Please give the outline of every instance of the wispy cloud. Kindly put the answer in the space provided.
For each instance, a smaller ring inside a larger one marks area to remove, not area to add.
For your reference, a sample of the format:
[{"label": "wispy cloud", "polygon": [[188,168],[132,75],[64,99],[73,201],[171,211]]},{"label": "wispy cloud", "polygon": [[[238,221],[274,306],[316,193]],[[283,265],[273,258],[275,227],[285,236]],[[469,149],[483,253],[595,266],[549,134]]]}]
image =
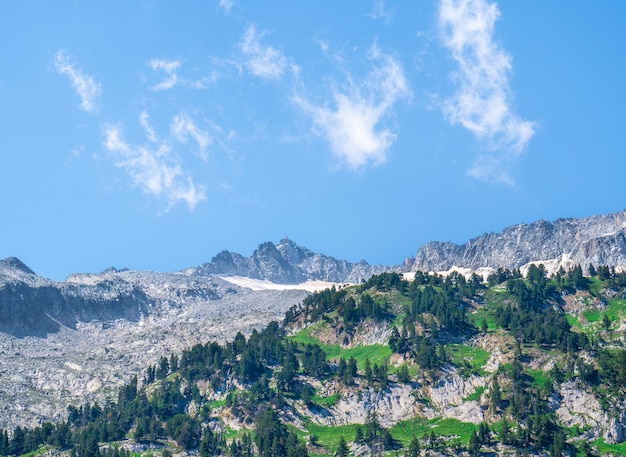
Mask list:
[{"label": "wispy cloud", "polygon": [[369,58],[376,63],[374,68],[363,81],[357,83],[348,74],[347,83],[342,89],[333,88],[333,98],[331,106],[314,104],[302,95],[294,96],[293,101],[313,120],[313,132],[326,138],[339,165],[344,165],[356,171],[370,164],[374,166],[385,161],[390,147],[396,139],[395,133],[380,125],[384,118],[390,114],[395,103],[402,98],[409,98],[411,94],[401,64],[391,56],[383,53],[375,46],[370,49]]},{"label": "wispy cloud", "polygon": [[149,116],[144,110],[140,115],[140,124],[144,131],[148,140],[154,143],[158,141],[156,132],[152,126],[149,121]]},{"label": "wispy cloud", "polygon": [[200,155],[203,160],[207,160],[206,148],[213,142],[208,132],[200,128],[190,116],[182,112],[175,116],[171,123],[170,129],[175,138],[181,143],[186,144],[189,138],[191,138],[196,141],[200,149]]},{"label": "wispy cloud", "polygon": [[181,66],[181,62],[178,60],[152,59],[148,62],[148,66],[155,71],[162,71],[165,75],[165,79],[150,88],[153,90],[158,91],[170,89],[175,86],[178,82],[177,69]]},{"label": "wispy cloud", "polygon": [[460,124],[472,133],[491,154],[481,156],[468,174],[481,179],[493,179],[511,182],[505,170],[508,162],[523,151],[535,132],[535,123],[520,119],[513,111],[513,95],[510,89],[508,78],[512,68],[510,55],[498,45],[493,36],[495,23],[499,16],[497,4],[482,0],[441,0],[439,10],[439,26],[443,42],[460,68],[452,75],[457,87],[457,92],[443,103],[444,114],[451,124]]},{"label": "wispy cloud", "polygon": [[246,31],[240,46],[242,52],[245,60],[245,65],[250,73],[261,78],[270,79],[278,79],[289,69],[296,73],[298,72],[298,67],[289,60],[281,51],[269,46],[265,46],[261,44],[261,39],[265,35],[262,33],[257,33],[255,26],[251,24]]},{"label": "wispy cloud", "polygon": [[114,154],[116,166],[122,168],[131,177],[134,185],[140,188],[146,193],[158,197],[165,198],[168,202],[168,208],[179,202],[185,202],[192,211],[200,201],[207,199],[203,187],[196,187],[191,176],[184,171],[179,159],[172,152],[170,142],[159,140],[154,130],[150,124],[148,115],[144,112],[140,117],[140,123],[148,140],[148,144],[135,145],[128,142],[123,138],[122,128],[118,125],[110,125],[105,127],[104,132],[105,140],[104,145],[107,151]]},{"label": "wispy cloud", "polygon": [[84,111],[90,113],[96,111],[98,99],[102,92],[101,85],[94,80],[91,76],[85,74],[73,63],[68,55],[63,50],[59,50],[55,56],[55,69],[61,74],[65,75],[69,78],[72,85],[81,100],[80,108]]},{"label": "wispy cloud", "polygon": [[177,59],[171,60],[155,58],[148,61],[147,65],[156,72],[164,73],[164,79],[149,88],[154,91],[160,91],[172,89],[176,86],[180,86],[191,89],[206,89],[210,83],[215,82],[219,76],[214,70],[210,75],[194,80],[179,76],[179,70],[182,65],[181,61]]},{"label": "wispy cloud", "polygon": [[390,24],[393,18],[393,10],[388,10],[385,4],[384,0],[374,0],[372,10],[368,16],[375,20],[382,19],[386,24]]},{"label": "wispy cloud", "polygon": [[234,6],[235,2],[234,0],[219,0],[219,2],[218,6],[221,8],[228,14],[232,8]]}]

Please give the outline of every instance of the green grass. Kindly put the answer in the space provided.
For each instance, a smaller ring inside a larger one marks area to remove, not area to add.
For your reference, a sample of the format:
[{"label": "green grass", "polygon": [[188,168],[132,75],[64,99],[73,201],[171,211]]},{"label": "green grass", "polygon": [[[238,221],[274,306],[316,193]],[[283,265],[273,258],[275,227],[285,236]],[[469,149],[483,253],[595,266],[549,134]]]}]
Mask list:
[{"label": "green grass", "polygon": [[392,352],[390,346],[380,344],[360,346],[345,349],[338,345],[333,345],[323,344],[311,334],[313,330],[324,324],[320,323],[307,328],[290,337],[291,340],[301,344],[317,344],[325,351],[327,360],[343,358],[347,361],[352,357],[356,359],[358,369],[362,371],[365,367],[366,360],[369,359],[371,364],[375,364],[388,363]]},{"label": "green grass", "polygon": [[462,344],[451,344],[446,346],[446,351],[452,363],[458,367],[469,366],[473,371],[480,374],[484,374],[482,368],[489,358],[490,353],[481,348]]},{"label": "green grass", "polygon": [[547,392],[551,390],[553,382],[553,380],[548,373],[542,370],[536,370],[530,369],[525,371],[533,378],[532,386],[538,388],[543,392]]},{"label": "green grass", "polygon": [[310,435],[316,435],[318,438],[318,444],[329,450],[334,452],[340,440],[341,436],[343,436],[347,443],[351,443],[355,439],[357,425],[353,424],[349,425],[335,426],[324,426],[308,422],[306,427]]},{"label": "green grass", "polygon": [[316,338],[311,335],[312,331],[313,331],[323,325],[323,322],[319,322],[312,325],[302,330],[296,334],[287,338],[293,341],[300,344],[316,344],[320,345],[320,341]]},{"label": "green grass", "polygon": [[19,457],[33,457],[42,455],[51,450],[55,448],[52,446],[47,445],[41,447],[34,451],[29,452],[29,453],[23,454]]},{"label": "green grass", "polygon": [[497,331],[500,327],[497,323],[491,311],[484,308],[482,308],[474,313],[468,314],[468,319],[476,328],[481,329],[482,327],[482,322],[486,320],[488,332]]},{"label": "green grass", "polygon": [[597,331],[602,320],[606,316],[612,324],[623,322],[626,318],[626,299],[613,299],[609,301],[608,306],[604,309],[587,309],[580,314],[587,320],[589,324],[583,326],[573,316],[568,316],[568,320],[572,326],[576,327],[587,333],[592,333]]},{"label": "green grass", "polygon": [[324,348],[329,359],[341,357],[348,361],[353,356],[357,362],[357,366],[360,371],[364,370],[367,358],[369,359],[371,364],[375,364],[388,363],[392,352],[391,348],[387,345],[375,344],[376,345],[357,346],[359,347],[343,349],[338,346],[331,346],[332,350],[328,351]]},{"label": "green grass", "polygon": [[473,433],[476,428],[475,424],[471,423],[462,422],[457,419],[452,418],[448,418],[439,421],[433,430],[437,435],[444,436],[459,436],[460,440],[464,446],[468,444],[472,433]]},{"label": "green grass", "polygon": [[433,430],[433,426],[431,422],[416,416],[415,418],[399,422],[390,429],[391,435],[404,446],[408,445],[414,436],[420,438]]},{"label": "green grass", "polygon": [[605,442],[603,438],[601,438],[591,443],[592,445],[597,447],[601,454],[606,454],[606,453],[619,456],[623,456],[626,455],[626,442],[621,443],[617,444],[610,444]]},{"label": "green grass", "polygon": [[236,430],[227,426],[226,426],[224,430],[223,435],[226,440],[231,440],[236,438],[244,432],[245,432],[245,430],[241,431],[240,430]]},{"label": "green grass", "polygon": [[589,310],[583,311],[582,314],[587,321],[591,323],[594,323],[599,321],[604,313],[597,309],[591,309]]},{"label": "green grass", "polygon": [[222,400],[213,400],[209,402],[209,406],[211,410],[218,409],[224,407],[226,403],[226,400],[224,399]]},{"label": "green grass", "polygon": [[463,401],[476,401],[480,400],[481,397],[484,392],[487,388],[486,386],[480,386],[471,394],[463,399]]},{"label": "green grass", "polygon": [[390,429],[391,435],[404,446],[408,445],[414,436],[421,438],[432,432],[439,436],[458,436],[462,444],[468,445],[471,434],[476,428],[475,424],[462,422],[456,419],[449,418],[445,419],[435,418],[437,419],[427,420],[420,418],[415,418],[408,420],[398,422],[395,426]]},{"label": "green grass", "polygon": [[501,327],[497,322],[494,315],[494,310],[499,306],[510,300],[510,295],[506,292],[502,290],[498,290],[490,289],[485,292],[484,297],[484,306],[480,307],[477,311],[468,315],[468,320],[476,327],[480,329],[483,321],[486,321],[488,329],[491,332],[500,329]]},{"label": "green grass", "polygon": [[569,314],[565,316],[569,324],[576,329],[580,330],[584,330],[582,325],[578,320],[578,318]]},{"label": "green grass", "polygon": [[316,394],[311,397],[312,402],[319,406],[327,408],[334,406],[339,402],[340,396],[339,394],[336,394],[326,397],[321,396]]},{"label": "green grass", "polygon": [[604,287],[603,281],[597,278],[593,277],[592,278],[588,278],[589,282],[589,290],[590,294],[597,297],[600,296],[601,289]]}]

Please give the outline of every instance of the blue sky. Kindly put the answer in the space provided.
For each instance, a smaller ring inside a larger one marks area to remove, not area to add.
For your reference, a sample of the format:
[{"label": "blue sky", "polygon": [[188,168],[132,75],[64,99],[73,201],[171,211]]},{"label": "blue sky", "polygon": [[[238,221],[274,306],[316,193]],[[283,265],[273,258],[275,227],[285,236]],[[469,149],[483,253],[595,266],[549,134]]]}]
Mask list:
[{"label": "blue sky", "polygon": [[173,271],[207,262],[223,248],[249,255],[259,243],[288,237],[310,249],[353,261],[398,265],[429,240],[463,242],[472,237],[519,223],[624,210],[624,129],[626,98],[626,3],[458,0],[314,2],[225,0],[172,2],[154,0],[101,2],[79,0],[50,2],[0,0],[0,190],[1,194],[0,257],[18,256],[38,273],[58,280],[76,271],[100,271],[110,266]]}]

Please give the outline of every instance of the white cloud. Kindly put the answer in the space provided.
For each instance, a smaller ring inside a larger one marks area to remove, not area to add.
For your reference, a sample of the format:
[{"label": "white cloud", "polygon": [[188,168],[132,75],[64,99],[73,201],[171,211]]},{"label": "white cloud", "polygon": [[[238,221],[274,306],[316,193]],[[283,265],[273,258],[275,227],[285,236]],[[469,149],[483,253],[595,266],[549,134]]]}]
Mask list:
[{"label": "white cloud", "polygon": [[150,142],[157,142],[157,136],[156,132],[152,126],[149,121],[149,116],[144,110],[140,115],[140,125],[145,130],[146,136]]},{"label": "white cloud", "polygon": [[409,98],[411,94],[400,63],[390,56],[382,53],[375,45],[370,51],[370,58],[378,64],[362,83],[355,83],[349,74],[347,87],[343,90],[334,89],[332,106],[317,106],[300,95],[293,97],[294,102],[312,118],[314,126],[314,133],[325,137],[340,165],[345,165],[354,170],[360,169],[369,164],[376,165],[386,161],[388,151],[397,136],[388,129],[380,126],[383,119],[390,114],[394,104],[403,97]]},{"label": "white cloud", "polygon": [[100,84],[96,83],[94,79],[90,76],[85,74],[79,69],[75,65],[62,49],[55,54],[55,67],[58,73],[66,75],[69,78],[71,83],[81,100],[80,108],[86,112],[92,112],[96,111],[98,98],[102,92]]},{"label": "white cloud", "polygon": [[168,90],[177,86],[181,86],[192,89],[206,89],[208,85],[215,82],[218,78],[218,74],[214,71],[209,75],[196,80],[192,80],[179,76],[178,71],[182,65],[181,60],[175,60],[159,59],[155,58],[148,61],[147,65],[156,72],[161,72],[165,74],[164,79],[158,83],[150,87],[151,90],[157,91]]},{"label": "white cloud", "polygon": [[383,19],[386,24],[390,24],[392,20],[393,16],[393,11],[387,10],[384,0],[374,0],[372,11],[369,15],[372,19]]},{"label": "white cloud", "polygon": [[298,73],[298,69],[281,51],[269,46],[263,46],[260,41],[264,34],[257,32],[255,27],[252,24],[246,31],[244,38],[240,46],[245,59],[245,65],[250,73],[261,78],[272,79],[279,79],[287,69],[291,69],[294,73]]},{"label": "white cloud", "polygon": [[221,8],[228,14],[232,8],[234,6],[235,2],[234,0],[219,0],[219,7]]},{"label": "white cloud", "polygon": [[175,86],[178,82],[177,69],[181,66],[181,62],[177,60],[153,59],[148,62],[148,65],[155,71],[163,71],[165,74],[165,79],[159,83],[151,87],[151,89],[157,91],[170,89]]},{"label": "white cloud", "polygon": [[494,178],[506,181],[503,174],[508,162],[523,151],[535,132],[535,123],[521,119],[512,111],[513,95],[510,90],[508,78],[512,68],[510,55],[495,42],[493,37],[494,25],[499,16],[497,4],[482,0],[441,0],[439,11],[439,26],[443,42],[460,68],[452,76],[457,86],[456,94],[443,103],[443,111],[450,124],[460,124],[472,133],[491,153],[488,160],[481,157],[468,173],[472,176],[484,179]]},{"label": "white cloud", "polygon": [[184,171],[181,164],[171,152],[171,147],[167,141],[158,141],[154,131],[148,122],[148,116],[145,112],[140,115],[140,122],[150,143],[142,145],[134,145],[127,142],[123,139],[121,127],[116,125],[107,126],[104,130],[105,140],[104,145],[106,149],[116,157],[116,166],[123,169],[131,177],[134,185],[142,189],[145,193],[164,198],[168,201],[169,207],[181,201],[186,203],[192,211],[200,201],[207,199],[203,187],[196,187],[191,176]]},{"label": "white cloud", "polygon": [[198,127],[192,118],[185,113],[182,112],[175,116],[171,123],[170,129],[175,138],[181,143],[186,144],[190,136],[196,142],[200,148],[200,155],[203,160],[207,161],[206,149],[212,142],[208,132]]}]

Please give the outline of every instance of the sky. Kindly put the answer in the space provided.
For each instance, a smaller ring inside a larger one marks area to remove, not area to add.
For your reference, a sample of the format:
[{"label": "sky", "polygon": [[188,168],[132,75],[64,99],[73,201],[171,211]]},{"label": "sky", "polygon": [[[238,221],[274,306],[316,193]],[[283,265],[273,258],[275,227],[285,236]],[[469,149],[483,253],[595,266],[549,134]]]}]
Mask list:
[{"label": "sky", "polygon": [[200,265],[225,249],[248,256],[263,241],[279,242],[285,236],[314,251],[355,262],[397,265],[430,240],[461,242],[488,232],[497,232],[510,225],[620,211],[626,208],[624,138],[626,114],[626,2],[443,0],[266,1],[214,0],[177,2],[154,0],[103,1],[61,0],[55,2],[0,0],[0,258],[17,256],[39,274],[59,281],[73,272],[98,272],[110,267],[170,271]]}]

